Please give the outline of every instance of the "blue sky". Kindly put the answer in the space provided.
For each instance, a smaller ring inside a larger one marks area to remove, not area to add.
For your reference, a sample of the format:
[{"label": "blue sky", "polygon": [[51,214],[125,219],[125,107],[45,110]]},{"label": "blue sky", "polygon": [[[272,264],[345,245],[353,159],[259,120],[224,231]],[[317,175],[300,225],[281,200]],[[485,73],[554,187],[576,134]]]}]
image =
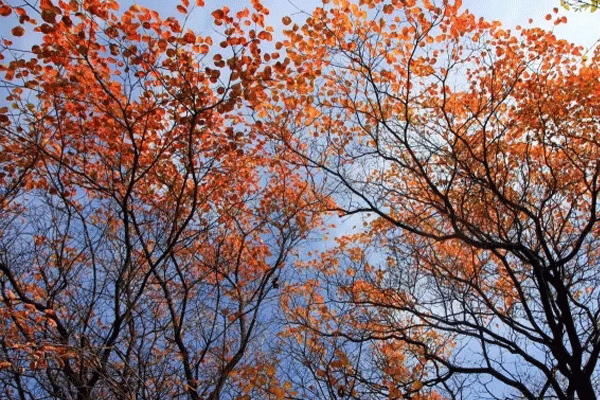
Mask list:
[{"label": "blue sky", "polygon": [[[555,32],[558,37],[566,39],[589,48],[600,38],[600,10],[595,13],[566,11],[560,7],[560,0],[463,0],[463,8],[468,9],[474,14],[490,20],[499,20],[507,27],[514,27],[518,25],[527,26],[529,17],[534,20],[534,24],[547,29],[555,28]],[[296,19],[302,20],[302,11],[309,12],[321,4],[321,0],[263,0],[263,5],[267,7],[271,12],[268,22],[274,27],[276,32],[283,27],[281,20],[283,16],[289,15]],[[250,0],[205,0],[206,5],[205,9],[196,9],[187,25],[197,33],[210,34],[213,29],[212,25],[213,19],[210,13],[214,10],[223,6],[227,6],[234,11],[251,6]],[[121,0],[122,8],[126,8],[135,3],[157,10],[164,16],[171,15],[182,16],[174,10],[178,2],[174,0]],[[566,15],[568,19],[568,24],[554,27],[552,23],[544,20],[545,15],[552,12],[553,7],[559,7],[561,15]],[[30,47],[30,37],[26,36],[20,39],[14,40],[18,47]],[[10,37],[8,30],[14,25],[5,23],[0,28],[0,36]],[[7,2],[16,4],[16,0]]]},{"label": "blue sky", "polygon": [[[468,9],[474,14],[490,20],[498,20],[508,27],[514,27],[518,25],[527,26],[529,17],[535,20],[533,24],[548,29],[555,28],[555,34],[559,37],[584,46],[587,48],[593,45],[600,37],[600,10],[595,13],[567,11],[560,7],[560,0],[506,0],[502,1],[482,0],[463,0],[463,7]],[[552,23],[545,20],[545,16],[555,7],[559,7],[559,14],[567,16],[568,24],[554,27]]]},{"label": "blue sky", "polygon": [[[559,7],[561,15],[566,15],[569,21],[568,25],[557,26],[555,32],[557,36],[588,47],[592,46],[600,37],[600,10],[595,13],[566,11],[560,7],[560,0],[463,0],[463,8],[468,9],[477,16],[481,16],[489,20],[498,20],[508,27],[514,27],[518,25],[527,26],[529,17],[534,20],[534,24],[549,29],[555,28],[552,23],[546,21],[544,17],[555,7]],[[270,21],[277,33],[277,27],[281,27],[281,18],[286,15],[298,14],[302,10],[309,12],[321,4],[321,0],[263,0],[263,4],[271,11]],[[224,5],[232,9],[239,9],[250,4],[250,0],[206,0],[206,10],[200,18],[204,27],[209,29],[212,22],[209,11]],[[151,4],[164,6],[166,2],[157,0],[145,1],[151,8]]]}]

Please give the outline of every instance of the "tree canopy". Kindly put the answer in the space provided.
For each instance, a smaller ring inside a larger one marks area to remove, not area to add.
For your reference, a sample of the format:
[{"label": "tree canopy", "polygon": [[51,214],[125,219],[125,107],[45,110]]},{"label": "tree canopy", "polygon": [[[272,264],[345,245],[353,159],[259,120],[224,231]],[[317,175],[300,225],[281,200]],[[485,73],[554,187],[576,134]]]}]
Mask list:
[{"label": "tree canopy", "polygon": [[[3,38],[0,72],[5,94],[0,113],[0,388],[7,399],[368,399],[596,399],[600,385],[600,283],[598,194],[600,190],[600,50],[585,50],[533,25],[511,31],[497,22],[476,18],[456,0],[326,0],[308,15],[284,16],[282,33],[267,25],[269,11],[257,0],[242,11],[210,10],[214,32],[200,35],[186,22],[205,2],[173,4],[179,17],[167,17],[137,4],[121,11],[118,0],[41,1],[37,4],[0,1],[0,12],[14,38]],[[568,23],[556,8],[546,18],[557,25]],[[14,44],[17,37],[31,38],[25,49]],[[328,225],[333,216],[344,219],[338,228]]]}]

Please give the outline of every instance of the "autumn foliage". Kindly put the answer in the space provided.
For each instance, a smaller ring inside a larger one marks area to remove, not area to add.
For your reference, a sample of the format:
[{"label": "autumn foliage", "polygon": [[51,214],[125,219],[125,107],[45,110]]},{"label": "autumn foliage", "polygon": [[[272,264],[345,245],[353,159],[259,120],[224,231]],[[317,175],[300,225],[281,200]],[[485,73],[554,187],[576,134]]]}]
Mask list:
[{"label": "autumn foliage", "polygon": [[[18,53],[6,39],[2,73],[9,95],[1,116],[1,248],[2,322],[0,326],[3,397],[36,399],[45,397],[71,399],[112,398],[171,398],[214,399],[255,394],[248,382],[260,384],[261,393],[280,395],[282,390],[273,369],[263,369],[271,361],[260,343],[273,334],[264,330],[264,307],[273,302],[274,284],[292,251],[316,223],[311,192],[295,169],[278,161],[242,114],[254,105],[265,78],[260,42],[270,38],[263,21],[266,11],[256,2],[254,11],[244,10],[232,16],[227,10],[214,11],[215,24],[224,30],[221,42],[195,34],[175,18],[161,19],[158,13],[137,5],[120,12],[117,1],[43,2],[36,9],[2,5],[2,13],[18,17],[20,24],[11,31],[15,37],[27,32],[40,39],[28,52]],[[245,31],[250,26],[261,31],[256,35]],[[187,15],[185,2],[177,9]]]},{"label": "autumn foliage", "polygon": [[[582,49],[536,27],[518,27],[515,33],[461,10],[459,2],[372,1],[356,3],[339,0],[316,9],[303,25],[289,23],[284,44],[290,64],[272,87],[272,97],[284,100],[262,109],[268,132],[292,157],[302,157],[306,165],[326,180],[338,204],[333,210],[343,215],[364,215],[365,227],[337,239],[337,247],[305,267],[310,271],[319,271],[319,288],[312,281],[290,293],[285,305],[292,322],[289,333],[297,338],[294,355],[310,366],[316,383],[335,392],[339,386],[356,398],[405,398],[427,393],[472,398],[594,398],[598,385],[597,363],[600,352],[598,316],[598,198],[600,169],[598,139],[598,51],[585,58]],[[546,18],[558,24],[567,22],[556,10]]]},{"label": "autumn foliage", "polygon": [[[2,43],[0,74],[4,91],[0,117],[0,391],[8,399],[381,399],[512,398],[595,399],[600,381],[597,364],[600,353],[598,236],[600,51],[588,52],[537,27],[518,27],[514,32],[474,16],[457,1],[367,0],[325,0],[305,18],[285,16],[281,34],[267,26],[269,11],[257,0],[236,13],[225,7],[207,12],[202,1],[173,4],[174,18],[137,5],[122,10],[116,0],[41,1],[35,6],[0,1],[0,14],[10,27]],[[214,32],[200,35],[189,27],[189,18],[202,12],[212,16]],[[331,240],[319,241],[324,214],[344,217]],[[562,25],[567,21],[555,10],[547,18]]]}]

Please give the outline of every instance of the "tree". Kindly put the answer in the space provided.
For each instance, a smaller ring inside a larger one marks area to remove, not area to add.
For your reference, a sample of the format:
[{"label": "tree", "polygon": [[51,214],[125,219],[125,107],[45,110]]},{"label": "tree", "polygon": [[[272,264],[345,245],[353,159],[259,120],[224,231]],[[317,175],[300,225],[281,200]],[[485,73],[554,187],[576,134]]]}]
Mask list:
[{"label": "tree", "polygon": [[[45,398],[68,399],[211,399],[263,397],[283,398],[283,384],[275,374],[276,361],[262,342],[274,336],[263,313],[273,307],[279,278],[297,246],[317,224],[314,195],[296,169],[280,162],[253,126],[243,116],[257,102],[270,69],[268,60],[279,55],[261,53],[261,44],[272,37],[263,20],[268,11],[258,2],[232,16],[227,7],[213,12],[216,29],[222,29],[222,42],[213,44],[212,37],[196,35],[173,17],[162,19],[157,12],[135,5],[121,13],[117,1],[41,1],[38,8],[27,2],[22,7],[0,2],[0,15],[15,25],[11,32],[16,38],[27,33],[35,43],[31,49],[18,50],[9,39],[3,40],[1,75],[9,106],[0,108],[0,315],[0,381],[3,398],[24,400]],[[184,0],[176,9],[186,17],[193,6]]]},{"label": "tree", "polygon": [[600,2],[597,0],[583,1],[585,0],[561,0],[561,6],[568,10],[572,8],[577,11],[583,11],[590,10],[590,12],[595,12],[597,9]]},{"label": "tree", "polygon": [[[315,281],[290,289],[284,303],[290,323],[290,357],[298,359],[298,384],[315,398],[412,398],[417,395],[457,398],[596,399],[599,385],[598,360],[600,353],[600,289],[598,193],[600,189],[599,136],[600,50],[588,58],[581,56],[582,49],[538,28],[517,28],[516,33],[460,10],[460,1],[334,1],[314,10],[303,25],[293,24],[285,33],[286,67],[271,86],[271,98],[281,102],[267,104],[256,114],[264,129],[291,157],[300,158],[316,180],[327,184],[339,206],[331,209],[345,216],[364,215],[366,228],[338,239],[338,249],[306,263]],[[566,22],[565,17],[548,15],[557,24]]]}]

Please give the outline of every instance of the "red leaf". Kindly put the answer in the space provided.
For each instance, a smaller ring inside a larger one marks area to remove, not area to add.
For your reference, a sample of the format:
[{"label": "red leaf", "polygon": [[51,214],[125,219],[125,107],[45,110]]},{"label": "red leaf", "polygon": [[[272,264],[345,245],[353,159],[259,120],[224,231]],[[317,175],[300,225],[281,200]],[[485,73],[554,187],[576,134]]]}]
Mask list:
[{"label": "red leaf", "polygon": [[7,16],[11,14],[12,12],[12,8],[6,5],[2,5],[0,8],[0,16]]},{"label": "red leaf", "polygon": [[12,32],[13,36],[15,36],[19,37],[24,35],[25,31],[23,27],[19,26],[16,27],[15,27],[11,30],[11,34]]}]

